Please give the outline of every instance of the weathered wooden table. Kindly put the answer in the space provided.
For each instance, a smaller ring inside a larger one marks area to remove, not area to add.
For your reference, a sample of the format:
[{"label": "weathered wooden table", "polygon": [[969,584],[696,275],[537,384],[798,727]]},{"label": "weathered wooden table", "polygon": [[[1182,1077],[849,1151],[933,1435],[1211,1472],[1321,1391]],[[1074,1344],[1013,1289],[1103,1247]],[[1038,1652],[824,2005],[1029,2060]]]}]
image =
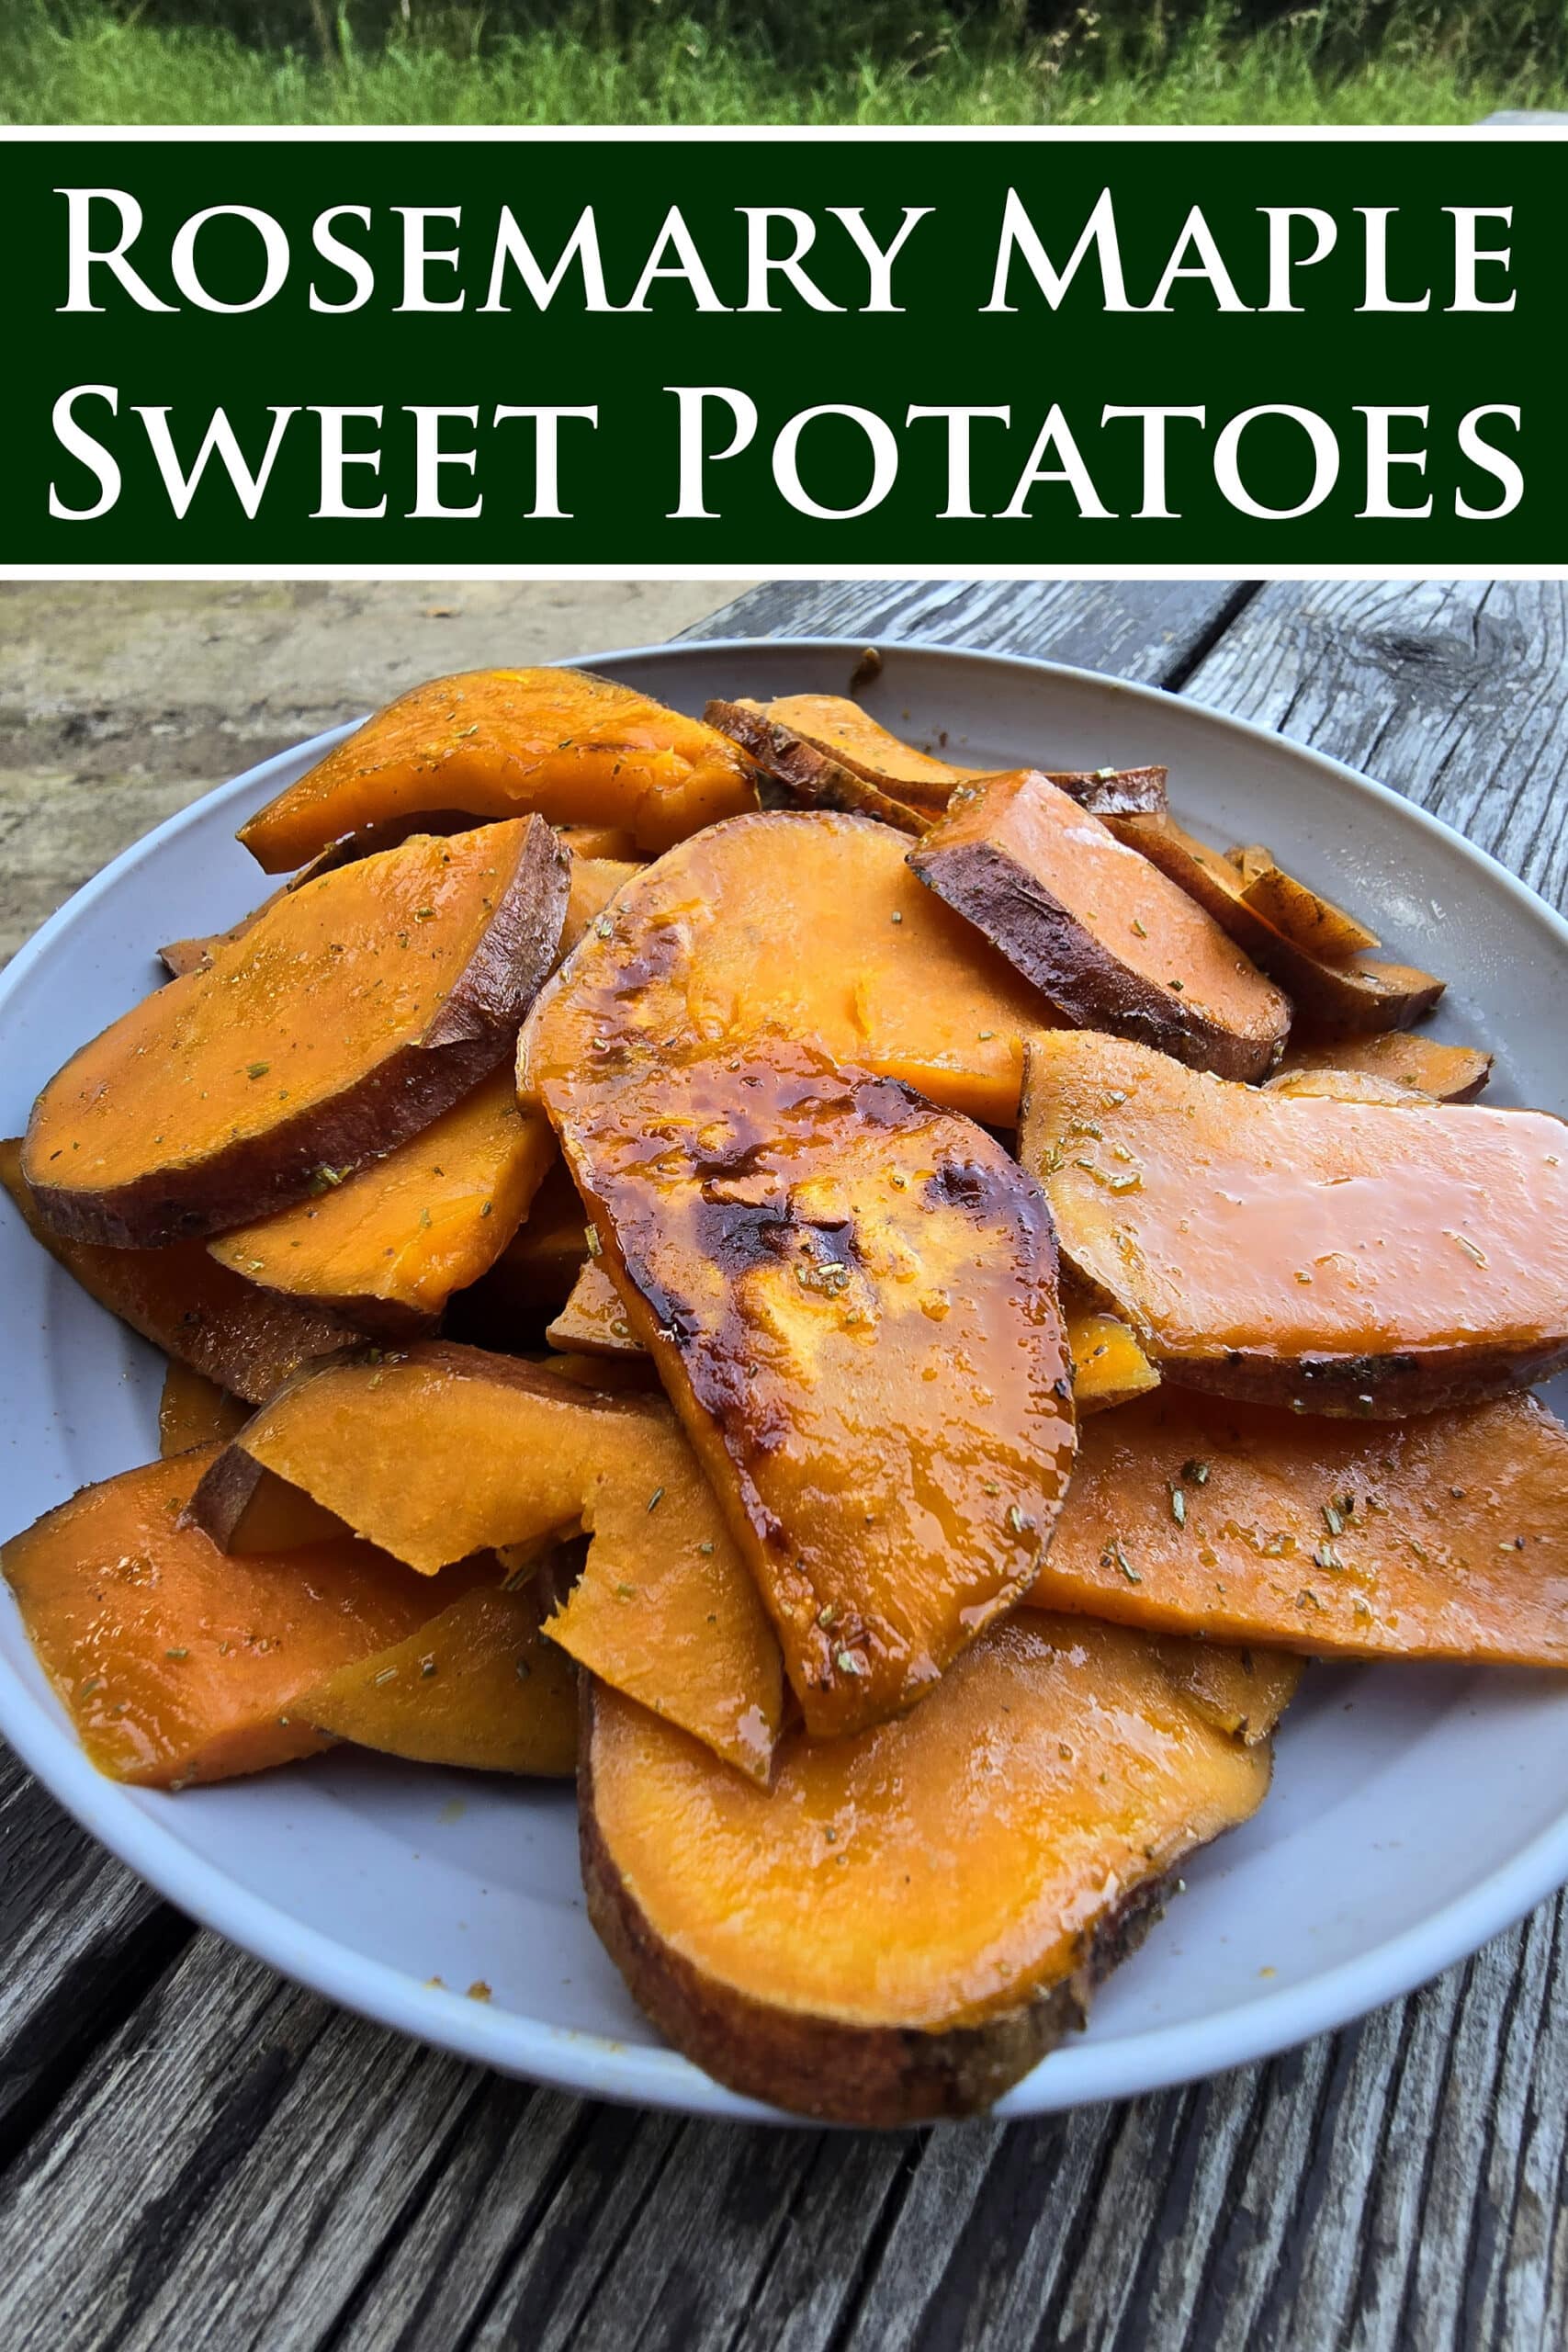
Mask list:
[{"label": "weathered wooden table", "polygon": [[[495,2346],[887,2352],[901,2346],[1247,2347],[1536,2346],[1568,2335],[1563,2132],[1568,2121],[1568,2002],[1558,1986],[1564,1911],[1554,1903],[1416,1996],[1279,2060],[1161,2096],[1012,2127],[987,2123],[897,2137],[752,2131],[595,2107],[476,2072],[345,2016],[186,1923],[104,1856],[13,1763],[0,1781],[0,2338],[6,2352],[492,2352]],[[1568,584],[1518,585],[769,586],[743,595],[697,634],[826,632],[959,643],[1057,657],[1194,694],[1359,763],[1481,842],[1559,905],[1568,889]],[[172,805],[185,724],[187,791],[233,765],[233,711],[251,712],[245,752],[268,749],[254,694],[203,719],[176,688],[183,648],[232,632],[236,687],[260,607],[308,639],[318,680],[372,614],[376,675],[447,668],[440,645],[502,659],[514,648],[506,590],[429,589],[142,591],[145,703],[170,683],[155,767]],[[139,756],[111,707],[82,707],[61,679],[41,734],[78,810],[56,880],[110,854]],[[39,789],[13,764],[0,804],[6,870],[30,869]],[[342,698],[318,691],[318,725],[375,685],[345,659]],[[84,644],[105,590],[71,592]],[[96,831],[91,776],[116,805]]]}]

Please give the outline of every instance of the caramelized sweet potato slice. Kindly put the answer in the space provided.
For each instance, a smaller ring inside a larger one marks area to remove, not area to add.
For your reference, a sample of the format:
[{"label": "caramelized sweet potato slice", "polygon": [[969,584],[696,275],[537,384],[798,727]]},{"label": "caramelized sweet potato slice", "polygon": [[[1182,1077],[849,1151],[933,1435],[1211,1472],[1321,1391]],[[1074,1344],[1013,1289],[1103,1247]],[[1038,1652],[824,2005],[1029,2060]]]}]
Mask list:
[{"label": "caramelized sweet potato slice", "polygon": [[269,1396],[301,1365],[353,1344],[364,1335],[348,1319],[319,1304],[271,1295],[214,1261],[200,1240],[174,1243],[158,1250],[130,1250],[65,1239],[44,1225],[21,1174],[21,1144],[15,1140],[0,1143],[0,1180],[37,1239],[94,1299],[174,1359],[254,1404]]},{"label": "caramelized sweet potato slice", "polygon": [[1382,941],[1364,923],[1280,867],[1269,850],[1254,845],[1232,850],[1228,854],[1242,876],[1242,899],[1278,932],[1320,960],[1334,963],[1379,948]]},{"label": "caramelized sweet potato slice", "polygon": [[772,1034],[815,1042],[832,1057],[905,1080],[941,1103],[996,1125],[1016,1122],[1024,1039],[1057,1018],[1042,999],[983,939],[918,884],[904,863],[905,838],[870,819],[805,811],[753,814],[712,829],[661,858],[621,892],[604,920],[547,986],[524,1034],[519,1080],[525,1101],[569,1079],[591,1085],[609,1072],[660,1063],[686,1043]]},{"label": "caramelized sweet potato slice", "polygon": [[1535,1399],[1518,1396],[1374,1425],[1306,1416],[1164,1390],[1084,1429],[1072,1488],[1032,1595],[1037,1604],[1233,1644],[1265,1644],[1314,1654],[1568,1667],[1568,1433]]},{"label": "caramelized sweet potato slice", "polygon": [[921,833],[930,820],[930,812],[892,797],[767,714],[762,705],[743,699],[738,702],[710,701],[704,715],[708,722],[739,744],[758,769],[757,794],[763,807],[806,806],[871,817],[909,835]]},{"label": "caramelized sweet potato slice", "polygon": [[920,1700],[976,1634],[1026,1590],[1070,1470],[1074,1431],[1054,1244],[1039,1193],[992,1138],[891,1080],[837,1068],[809,1047],[772,1040],[699,1052],[616,1084],[567,1090],[547,1102],[616,1286],[709,1475],[781,1636],[786,1670],[814,1735],[857,1730]]},{"label": "caramelized sweet potato slice", "polygon": [[570,864],[569,897],[558,952],[561,960],[573,949],[590,925],[599,918],[619,889],[643,869],[635,862],[574,855]]},{"label": "caramelized sweet potato slice", "polygon": [[547,1328],[547,1336],[553,1350],[608,1355],[641,1355],[645,1352],[626,1316],[620,1295],[600,1265],[591,1261],[584,1265],[562,1310]]},{"label": "caramelized sweet potato slice", "polygon": [[1165,1377],[1216,1393],[1317,1411],[1397,1415],[1464,1401],[1540,1378],[1568,1353],[1568,1128],[1548,1114],[1434,1103],[1390,1105],[1278,1094],[1190,1072],[1142,1046],[1064,1030],[1033,1046],[1021,1156],[1045,1185],[1064,1255],[1076,1272],[1127,1317]]},{"label": "caramelized sweet potato slice", "polygon": [[219,1262],[256,1284],[334,1307],[364,1330],[406,1331],[431,1323],[451,1295],[485,1273],[513,1236],[556,1154],[555,1139],[541,1114],[519,1111],[511,1070],[504,1065],[413,1138],[294,1207],[219,1237],[207,1246]]},{"label": "caramelized sweet potato slice", "polygon": [[1267,1080],[1264,1091],[1292,1096],[1325,1097],[1335,1100],[1400,1105],[1432,1102],[1434,1098],[1418,1090],[1369,1072],[1325,1068],[1314,1069],[1297,1069]]},{"label": "caramelized sweet potato slice", "polygon": [[896,798],[933,813],[942,810],[954,786],[979,772],[954,765],[904,742],[883,727],[852,700],[828,695],[801,695],[778,698],[761,707],[768,720],[785,729],[848,770]]},{"label": "caramelized sweet potato slice", "polygon": [[1160,1377],[1128,1325],[1114,1316],[1092,1312],[1066,1316],[1066,1340],[1073,1369],[1073,1394],[1076,1409],[1080,1416],[1120,1406],[1158,1385]]},{"label": "caramelized sweet potato slice", "polygon": [[477,1587],[443,1610],[410,1638],[344,1667],[294,1702],[295,1714],[333,1736],[376,1751],[433,1765],[550,1778],[571,1778],[575,1770],[579,1713],[576,1668],[540,1631],[541,1598],[532,1588]]},{"label": "caramelized sweet potato slice", "polygon": [[1295,1009],[1297,1029],[1320,1034],[1360,1034],[1408,1028],[1438,1001],[1446,984],[1430,975],[1404,967],[1357,958],[1331,964],[1278,929],[1245,897],[1243,876],[1231,861],[1182,830],[1168,815],[1132,815],[1111,820],[1119,840],[1134,848],[1207,911],[1259,967],[1284,987]]},{"label": "caramelized sweet potato slice", "polygon": [[1160,1637],[1155,1643],[1162,1667],[1204,1720],[1222,1731],[1252,1746],[1269,1736],[1297,1690],[1306,1660],[1289,1652],[1247,1645],[1234,1646],[1199,1638]]},{"label": "caramelized sweet potato slice", "polygon": [[1389,1032],[1337,1040],[1331,1047],[1288,1046],[1279,1074],[1280,1079],[1331,1068],[1380,1078],[1443,1101],[1462,1102],[1473,1100],[1484,1090],[1492,1070],[1494,1056],[1476,1048],[1445,1043],[1418,1034]]},{"label": "caramelized sweet potato slice", "polygon": [[626,1686],[743,1770],[764,1779],[783,1708],[778,1645],[713,1497],[667,1405],[651,1396],[600,1394],[531,1364],[446,1343],[417,1342],[401,1353],[344,1361],[290,1386],[249,1422],[195,1496],[192,1512],[220,1544],[241,1520],[265,1468],[425,1575],[477,1552],[584,1527],[594,1536],[579,1585],[548,1634],[602,1679]]},{"label": "caramelized sweet potato slice", "polygon": [[632,688],[581,672],[538,668],[471,672],[423,684],[385,707],[243,826],[239,837],[268,873],[292,870],[348,831],[436,808],[462,808],[473,820],[514,818],[533,810],[561,824],[604,825],[629,831],[643,851],[660,852],[695,829],[752,805],[746,764],[735,746],[704,723],[664,707]]},{"label": "caramelized sweet potato slice", "polygon": [[297,1697],[339,1668],[404,1639],[461,1589],[462,1577],[437,1587],[368,1545],[350,1539],[240,1560],[226,1556],[179,1515],[219,1449],[194,1450],[86,1488],[4,1546],[0,1565],[15,1594],[27,1633],[92,1762],[112,1778],[171,1789],[244,1774],[315,1752],[326,1741],[292,1713]]},{"label": "caramelized sweet potato slice", "polygon": [[1071,1023],[1140,1040],[1190,1065],[1237,1079],[1258,1079],[1278,1059],[1290,1024],[1290,1004],[1201,907],[1043,775],[1025,771],[977,780],[956,790],[948,811],[908,854],[908,863],[922,883],[978,929]]},{"label": "caramelized sweet potato slice", "polygon": [[171,1362],[166,1370],[159,1408],[160,1454],[164,1458],[201,1446],[227,1442],[249,1417],[247,1403],[178,1362]]},{"label": "caramelized sweet potato slice", "polygon": [[768,1792],[717,1770],[701,1748],[615,1692],[589,1690],[579,1800],[589,1915],[641,2007],[680,2051],[734,2089],[842,2124],[894,2126],[977,2111],[998,2098],[1082,2018],[1094,1984],[1140,1940],[1182,1858],[1253,1814],[1269,1787],[1269,1753],[1220,1733],[1164,1666],[1158,1645],[1113,1628],[1025,1611],[986,1634],[910,1716],[830,1742],[786,1734]]},{"label": "caramelized sweet potato slice", "polygon": [[75,1056],[38,1099],[24,1144],[23,1170],[44,1221],[73,1238],[149,1247],[234,1226],[309,1195],[363,1160],[382,1155],[426,1126],[504,1060],[523,1013],[556,952],[567,895],[566,860],[543,820],[530,819],[442,840],[424,836],[325,876],[283,899],[206,967],[153,993]]},{"label": "caramelized sweet potato slice", "polygon": [[495,1335],[498,1345],[537,1344],[540,1326],[564,1305],[587,1258],[586,1216],[569,1173],[558,1159],[547,1173],[521,1227],[487,1274],[455,1306]]}]

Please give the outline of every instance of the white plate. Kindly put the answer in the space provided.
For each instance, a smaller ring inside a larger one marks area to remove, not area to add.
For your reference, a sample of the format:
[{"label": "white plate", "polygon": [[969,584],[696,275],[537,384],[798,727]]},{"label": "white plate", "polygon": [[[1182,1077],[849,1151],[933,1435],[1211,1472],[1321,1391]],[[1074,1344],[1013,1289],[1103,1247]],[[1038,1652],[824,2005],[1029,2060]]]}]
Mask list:
[{"label": "white plate", "polygon": [[[1189,1868],[1187,1894],[1100,1996],[1090,2029],[1013,2090],[999,2111],[1015,2116],[1147,2090],[1275,2052],[1404,1991],[1473,1949],[1568,1877],[1568,1683],[1522,1672],[1386,1668],[1313,1671],[1280,1736],[1275,1790],[1258,1819]],[[332,1998],[471,2059],[581,2092],[710,2114],[768,2118],[665,2048],[628,1999],[581,1908],[571,1794],[338,1754],[252,1781],[172,1796],[116,1786],[89,1768],[30,1654],[7,1592],[0,1602],[0,1730],[82,1824],[186,1912]],[[892,650],[868,703],[888,724],[929,741],[942,729],[964,764],[1168,763],[1177,810],[1214,839],[1266,839],[1287,864],[1373,919],[1391,950],[1450,978],[1436,1033],[1499,1050],[1492,1100],[1562,1106],[1564,1054],[1554,1018],[1568,986],[1568,926],[1495,863],[1403,800],[1327,759],[1182,699],[1047,664],[909,647]],[[232,829],[338,738],[325,735],[216,791],[116,861],[47,924],[0,980],[0,1114],[16,1133],[32,1096],[66,1054],[149,989],[157,942],[232,922],[265,887]],[[0,1223],[0,1279],[8,1340],[0,1365],[0,1511],[8,1533],[85,1484],[154,1453],[159,1362],[77,1290],[27,1235],[6,1204]],[[845,688],[858,649],[820,641],[707,644],[601,655],[592,664],[694,711],[710,696]]]}]

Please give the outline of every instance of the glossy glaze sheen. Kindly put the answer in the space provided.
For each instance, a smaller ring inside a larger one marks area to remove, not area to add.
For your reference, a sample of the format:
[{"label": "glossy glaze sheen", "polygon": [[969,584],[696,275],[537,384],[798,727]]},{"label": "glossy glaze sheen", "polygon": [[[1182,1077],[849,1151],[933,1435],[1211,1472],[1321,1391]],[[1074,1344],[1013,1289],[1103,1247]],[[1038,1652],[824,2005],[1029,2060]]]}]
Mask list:
[{"label": "glossy glaze sheen", "polygon": [[22,1178],[20,1142],[0,1142],[0,1180],[35,1238],[91,1296],[152,1343],[223,1388],[259,1404],[303,1364],[356,1342],[363,1335],[348,1319],[319,1304],[275,1296],[215,1262],[200,1240],[172,1243],[158,1250],[131,1250],[66,1239],[43,1226]]},{"label": "glossy glaze sheen", "polygon": [[166,1368],[159,1405],[159,1451],[164,1459],[197,1446],[227,1442],[249,1416],[246,1403],[179,1362],[171,1362]]},{"label": "glossy glaze sheen", "polygon": [[574,1078],[587,1081],[660,1062],[683,1045],[768,1035],[815,1042],[832,1057],[903,1079],[944,1105],[994,1125],[1012,1125],[1017,1116],[1024,1038],[1056,1018],[1043,1001],[974,930],[921,888],[904,863],[905,839],[872,820],[825,812],[773,812],[737,819],[680,846],[630,884],[544,992],[525,1034],[519,1080],[525,1097]]},{"label": "glossy glaze sheen", "polygon": [[479,1587],[460,1597],[404,1642],[343,1668],[296,1702],[296,1712],[324,1732],[376,1751],[440,1767],[570,1779],[575,1770],[578,1702],[576,1669],[561,1651],[540,1635],[540,1601],[532,1588]]},{"label": "glossy glaze sheen", "polygon": [[290,1713],[297,1696],[339,1667],[404,1638],[450,1596],[368,1545],[350,1539],[239,1559],[227,1556],[178,1516],[218,1449],[197,1449],[88,1487],[6,1545],[0,1558],[34,1646],[93,1763],[112,1777],[164,1787],[224,1779],[314,1752],[321,1738]]},{"label": "glossy glaze sheen", "polygon": [[1288,1047],[1280,1066],[1280,1077],[1330,1067],[1379,1078],[1418,1090],[1438,1100],[1465,1102],[1480,1095],[1489,1080],[1494,1058],[1491,1054],[1471,1046],[1450,1044],[1415,1033],[1389,1032],[1338,1040],[1331,1046]]},{"label": "glossy glaze sheen", "polygon": [[1116,1317],[1096,1312],[1069,1313],[1066,1318],[1066,1340],[1073,1369],[1074,1405],[1080,1416],[1122,1405],[1158,1385],[1159,1376],[1127,1324]]},{"label": "glossy glaze sheen", "polygon": [[628,1319],[626,1306],[601,1261],[588,1260],[581,1270],[565,1306],[547,1328],[547,1336],[551,1348],[564,1351],[579,1351],[595,1354],[642,1356],[646,1353]]},{"label": "glossy glaze sheen", "polygon": [[634,861],[588,857],[575,854],[570,861],[568,905],[558,954],[562,960],[577,944],[589,926],[600,916],[619,890],[643,870],[640,863]]},{"label": "glossy glaze sheen", "polygon": [[1355,1423],[1179,1394],[1169,1388],[1085,1426],[1070,1496],[1034,1592],[1042,1604],[1228,1642],[1274,1644],[1319,1654],[1568,1667],[1568,1434],[1536,1400],[1521,1396],[1393,1422]]},{"label": "glossy glaze sheen", "polygon": [[1050,1226],[1036,1188],[982,1130],[867,1072],[840,1070],[809,1048],[782,1042],[699,1053],[620,1083],[569,1090],[547,1102],[617,1285],[721,1498],[778,1628],[791,1680],[814,1733],[840,1733],[874,1722],[923,1696],[963,1647],[1025,1588],[1057,1508],[1073,1453],[1070,1389]]},{"label": "glossy glaze sheen", "polygon": [[703,723],[664,707],[635,690],[581,672],[544,668],[472,672],[429,682],[387,706],[242,828],[239,836],[267,872],[288,872],[352,829],[427,808],[462,808],[476,820],[510,818],[533,809],[558,823],[600,825],[631,832],[641,850],[657,853],[700,826],[752,805],[745,764],[733,744]]},{"label": "glossy glaze sheen", "polygon": [[1044,1182],[1066,1259],[1127,1316],[1165,1374],[1222,1393],[1347,1411],[1419,1409],[1537,1377],[1568,1353],[1568,1128],[1546,1114],[1442,1104],[1378,1104],[1273,1093],[1190,1072],[1142,1047],[1079,1033],[1058,1032],[1033,1047],[1021,1156]]},{"label": "glossy glaze sheen", "polygon": [[481,1550],[582,1528],[594,1535],[577,1595],[548,1630],[582,1665],[667,1713],[745,1770],[764,1774],[783,1705],[777,1647],[749,1575],[675,1419],[661,1398],[606,1396],[529,1364],[444,1342],[423,1342],[379,1359],[344,1363],[295,1385],[246,1425],[235,1450],[301,1489],[385,1550],[426,1574]]},{"label": "glossy glaze sheen", "polygon": [[424,1128],[504,1059],[517,1025],[555,955],[567,899],[567,858],[542,820],[531,819],[442,839],[415,835],[400,847],[335,870],[282,898],[240,939],[219,949],[209,966],[152,993],[72,1059],[38,1099],[24,1144],[23,1167],[45,1220],[73,1238],[142,1246],[227,1228],[304,1197]]},{"label": "glossy glaze sheen", "polygon": [[1407,1028],[1439,1001],[1444,982],[1411,967],[1365,960],[1326,961],[1274,926],[1244,895],[1243,876],[1225,856],[1186,832],[1167,815],[1134,815],[1113,820],[1119,839],[1140,853],[1209,912],[1258,965],[1286,989],[1295,1009],[1297,1029],[1319,1035],[1352,1035]]},{"label": "glossy glaze sheen", "polygon": [[1307,1661],[1286,1651],[1250,1645],[1233,1645],[1203,1638],[1160,1636],[1154,1642],[1162,1668],[1198,1713],[1217,1729],[1254,1745],[1269,1736],[1297,1691]]},{"label": "glossy glaze sheen", "polygon": [[1259,1078],[1276,1060],[1290,1024],[1290,1003],[1198,903],[1042,774],[1023,770],[967,784],[956,790],[947,813],[908,854],[908,865],[923,883],[978,929],[1067,1021],[1153,1045],[1184,1062],[1238,1079]]},{"label": "glossy glaze sheen", "polygon": [[1113,1629],[1026,1611],[986,1634],[910,1716],[828,1743],[787,1733],[768,1793],[717,1770],[699,1747],[610,1693],[593,1702],[581,1794],[589,1909],[645,2006],[681,2049],[731,2086],[822,2117],[885,2124],[972,2109],[992,2099],[1077,2018],[1099,1939],[1191,1849],[1252,1814],[1269,1786],[1269,1756],[1216,1732],[1165,1669],[1156,1645]]},{"label": "glossy glaze sheen", "polygon": [[365,1329],[380,1328],[380,1319],[428,1320],[440,1313],[451,1294],[481,1277],[513,1238],[556,1154],[555,1139],[541,1114],[519,1111],[511,1072],[504,1065],[428,1127],[398,1148],[288,1210],[219,1237],[207,1246],[215,1259],[254,1284],[331,1304]]}]

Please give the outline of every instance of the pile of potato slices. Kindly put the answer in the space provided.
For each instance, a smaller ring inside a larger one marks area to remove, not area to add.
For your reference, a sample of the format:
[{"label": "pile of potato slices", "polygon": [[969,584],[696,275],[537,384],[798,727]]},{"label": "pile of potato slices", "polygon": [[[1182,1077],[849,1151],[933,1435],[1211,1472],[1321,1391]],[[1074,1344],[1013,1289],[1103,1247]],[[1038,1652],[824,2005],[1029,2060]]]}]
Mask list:
[{"label": "pile of potato slices", "polygon": [[5,1546],[4,1567],[39,1659],[102,1771],[172,1791],[288,1763],[342,1742],[440,1765],[577,1779],[589,1915],[642,2007],[678,2048],[734,2088],[819,2118],[891,2125],[982,2109],[1038,2062],[1155,1916],[1189,1853],[1253,1814],[1269,1788],[1271,1733],[1312,1657],[1568,1665],[1568,1435],[1529,1390],[1568,1355],[1568,1130],[1547,1114],[1480,1105],[1491,1057],[1420,1033],[1442,980],[1380,958],[1376,935],[1257,846],[1211,847],[1172,817],[1163,769],[970,771],[903,741],[835,695],[712,705],[701,721],[581,673],[525,669],[437,680],[384,709],[246,823],[240,837],[278,887],[233,931],[163,948],[167,978],[49,1082],[0,1174],[35,1236],[91,1295],[167,1354],[161,1459],[84,1491]]}]

